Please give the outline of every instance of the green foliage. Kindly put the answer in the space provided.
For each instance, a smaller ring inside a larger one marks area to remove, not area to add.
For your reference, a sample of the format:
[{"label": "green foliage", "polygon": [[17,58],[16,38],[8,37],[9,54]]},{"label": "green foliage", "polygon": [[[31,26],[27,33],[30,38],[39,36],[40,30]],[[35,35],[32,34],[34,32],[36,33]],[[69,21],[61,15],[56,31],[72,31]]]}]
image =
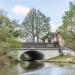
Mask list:
[{"label": "green foliage", "polygon": [[14,51],[10,51],[8,55],[9,57],[15,61],[18,61],[18,51],[16,50],[12,50]]},{"label": "green foliage", "polygon": [[60,33],[65,42],[65,46],[71,48],[71,49],[75,49],[75,3],[74,5],[71,1],[70,4],[70,6],[68,11],[66,11],[64,16],[62,17],[63,21],[61,22],[63,22],[62,26],[59,27],[58,30]]},{"label": "green foliage", "polygon": [[43,13],[38,10],[32,9],[29,14],[25,17],[24,22],[23,20],[21,27],[22,25],[22,31],[24,36],[25,34],[25,37],[30,38],[34,41],[32,42],[35,42],[35,38],[37,38],[37,42],[38,42],[40,37],[42,36],[40,35],[43,35],[49,32],[50,30],[50,23],[49,25],[50,18],[45,16],[46,15],[42,14]]},{"label": "green foliage", "polygon": [[[18,47],[19,46],[17,40],[16,40],[18,36],[19,35],[15,36],[15,34],[19,34],[17,33],[16,32],[15,26],[11,20],[10,22],[10,19],[5,15],[4,14],[5,11],[1,11],[0,9],[0,52],[4,52],[11,49],[12,48]],[[2,13],[3,13],[3,14],[2,15]]]}]

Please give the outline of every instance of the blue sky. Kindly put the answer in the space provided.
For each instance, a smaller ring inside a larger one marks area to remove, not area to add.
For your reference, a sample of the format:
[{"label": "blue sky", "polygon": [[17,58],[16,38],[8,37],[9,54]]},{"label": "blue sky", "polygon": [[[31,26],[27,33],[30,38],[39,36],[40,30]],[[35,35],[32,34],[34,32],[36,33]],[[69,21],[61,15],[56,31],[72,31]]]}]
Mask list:
[{"label": "blue sky", "polygon": [[1,8],[5,9],[8,13],[8,15],[7,16],[11,19],[16,19],[20,21],[24,19],[23,18],[27,15],[28,12],[29,14],[30,8],[34,8],[38,9],[47,16],[51,18],[50,24],[52,28],[52,31],[55,31],[60,24],[61,26],[62,20],[62,18],[60,18],[64,15],[64,11],[68,10],[69,5],[69,1],[73,1],[71,0],[0,0],[0,8]]}]

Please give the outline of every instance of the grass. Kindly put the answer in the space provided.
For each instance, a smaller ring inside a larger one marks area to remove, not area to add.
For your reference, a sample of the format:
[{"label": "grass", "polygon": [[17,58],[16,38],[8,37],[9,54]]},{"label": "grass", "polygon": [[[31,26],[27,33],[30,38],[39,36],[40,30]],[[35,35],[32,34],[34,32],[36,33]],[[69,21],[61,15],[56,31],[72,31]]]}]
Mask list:
[{"label": "grass", "polygon": [[[63,56],[60,55],[54,58],[48,59],[54,61],[75,61],[75,58],[75,57],[69,55]],[[73,59],[74,59],[74,60],[73,60]]]}]

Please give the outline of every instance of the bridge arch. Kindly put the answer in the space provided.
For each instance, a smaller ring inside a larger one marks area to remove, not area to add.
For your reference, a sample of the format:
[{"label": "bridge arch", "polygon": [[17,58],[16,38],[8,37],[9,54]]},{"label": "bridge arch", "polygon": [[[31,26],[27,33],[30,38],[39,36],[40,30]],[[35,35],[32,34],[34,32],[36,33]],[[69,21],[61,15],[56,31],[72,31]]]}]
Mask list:
[{"label": "bridge arch", "polygon": [[27,51],[23,53],[20,57],[20,58],[22,61],[27,60],[43,60],[44,58],[44,54],[42,52],[38,51],[31,50],[33,51]]},{"label": "bridge arch", "polygon": [[[20,49],[16,49],[14,50],[18,50],[18,60],[22,60],[22,58],[21,57],[25,55],[28,55],[25,57],[29,57],[30,58],[29,54],[30,52],[35,54],[36,53],[37,53],[36,56],[39,56],[37,58],[41,56],[44,56],[42,57],[41,58],[40,60],[43,59],[41,60],[48,59],[58,56],[60,54],[59,49],[61,48],[18,48]],[[40,59],[36,59],[38,60]],[[40,55],[38,55],[38,54],[39,54]],[[34,57],[35,57],[35,56],[34,55]]]}]

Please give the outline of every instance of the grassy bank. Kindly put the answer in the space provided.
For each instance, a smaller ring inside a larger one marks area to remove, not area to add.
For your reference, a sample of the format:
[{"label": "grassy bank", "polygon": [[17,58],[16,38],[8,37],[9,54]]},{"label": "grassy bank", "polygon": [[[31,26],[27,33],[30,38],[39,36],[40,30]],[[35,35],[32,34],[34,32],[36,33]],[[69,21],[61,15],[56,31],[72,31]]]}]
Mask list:
[{"label": "grassy bank", "polygon": [[11,57],[10,57],[7,55],[1,55],[0,58],[0,66],[12,66],[10,65],[15,64],[21,61],[16,60]]},{"label": "grassy bank", "polygon": [[6,65],[10,66],[12,62],[12,61],[7,55],[4,55],[0,56],[0,65]]},{"label": "grassy bank", "polygon": [[63,56],[60,55],[56,57],[48,60],[55,62],[56,62],[69,63],[75,63],[75,57],[73,56],[68,55],[64,56]]},{"label": "grassy bank", "polygon": [[74,57],[69,55],[62,55],[64,56],[59,55],[59,56],[49,59],[50,60],[56,60],[59,61],[57,60],[65,61],[63,60],[67,61],[66,60],[68,61],[74,59]]},{"label": "grassy bank", "polygon": [[61,55],[57,56],[57,57],[46,60],[37,60],[43,62],[47,62],[60,63],[74,63],[75,65],[75,57],[69,55],[65,56],[62,56]]}]

